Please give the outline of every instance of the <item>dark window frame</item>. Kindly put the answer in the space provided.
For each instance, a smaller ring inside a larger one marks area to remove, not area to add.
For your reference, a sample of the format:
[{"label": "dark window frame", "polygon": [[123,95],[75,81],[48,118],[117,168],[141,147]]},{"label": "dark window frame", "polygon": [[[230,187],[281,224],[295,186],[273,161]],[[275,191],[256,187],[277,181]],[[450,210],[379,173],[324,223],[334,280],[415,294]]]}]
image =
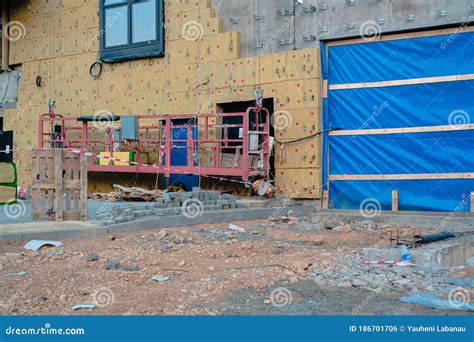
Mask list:
[{"label": "dark window frame", "polygon": [[[136,43],[132,43],[132,15],[131,11],[133,3],[139,3],[139,0],[124,0],[118,4],[105,5],[105,0],[99,0],[100,25],[99,30],[100,57],[101,61],[108,62],[117,62],[143,58],[156,57],[164,57],[164,0],[154,0],[156,3],[156,40]],[[105,34],[107,29],[105,26],[105,10],[111,8],[127,6],[128,36],[128,44],[110,47],[105,47]]]}]

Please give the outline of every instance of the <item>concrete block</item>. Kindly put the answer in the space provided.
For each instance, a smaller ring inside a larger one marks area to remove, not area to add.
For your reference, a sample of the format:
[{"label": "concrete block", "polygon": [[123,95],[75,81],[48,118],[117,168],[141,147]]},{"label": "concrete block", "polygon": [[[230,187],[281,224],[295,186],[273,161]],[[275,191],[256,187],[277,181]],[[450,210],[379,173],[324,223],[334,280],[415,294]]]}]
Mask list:
[{"label": "concrete block", "polygon": [[166,192],[162,194],[163,199],[164,203],[168,204],[169,203],[171,202],[171,196],[170,198],[169,193],[166,193]]},{"label": "concrete block", "polygon": [[155,209],[154,212],[155,216],[157,216],[162,217],[167,215],[167,210],[169,209]]},{"label": "concrete block", "polygon": [[125,207],[124,212],[125,217],[129,218],[134,216],[134,213],[132,208],[126,208]]},{"label": "concrete block", "polygon": [[112,210],[113,217],[117,217],[123,214],[123,209],[120,207],[114,207]]},{"label": "concrete block", "polygon": [[124,216],[119,216],[114,219],[115,224],[126,223],[128,221],[126,217]]},{"label": "concrete block", "polygon": [[113,220],[103,220],[101,221],[94,221],[94,225],[95,224],[102,226],[108,226],[116,224],[117,223]]},{"label": "concrete block", "polygon": [[142,210],[138,211],[134,211],[134,216],[138,218],[139,217],[143,217],[152,216],[154,215],[154,211],[152,210]]},{"label": "concrete block", "polygon": [[186,200],[194,197],[194,193],[192,192],[182,192],[180,195],[181,199]]},{"label": "concrete block", "polygon": [[170,199],[174,199],[179,198],[180,194],[181,193],[174,192],[171,192],[167,193]]},{"label": "concrete block", "polygon": [[206,205],[205,204],[204,209],[205,212],[210,211],[222,210],[222,206],[216,205]]}]

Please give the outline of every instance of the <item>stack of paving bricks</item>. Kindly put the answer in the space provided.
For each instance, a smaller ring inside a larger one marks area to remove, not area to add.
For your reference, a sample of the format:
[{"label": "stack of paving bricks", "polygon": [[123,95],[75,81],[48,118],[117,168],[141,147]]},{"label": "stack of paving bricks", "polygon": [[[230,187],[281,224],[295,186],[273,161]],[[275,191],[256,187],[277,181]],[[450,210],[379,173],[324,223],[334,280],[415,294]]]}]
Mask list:
[{"label": "stack of paving bricks", "polygon": [[92,222],[105,226],[129,222],[149,217],[155,217],[184,216],[188,205],[185,203],[190,203],[189,211],[198,216],[205,212],[238,208],[237,198],[229,194],[221,194],[217,191],[202,191],[200,187],[195,187],[192,192],[177,192],[163,193],[163,198],[156,198],[156,203],[138,204],[124,204],[113,207],[111,211],[99,214],[92,218]]},{"label": "stack of paving bricks", "polygon": [[15,164],[9,163],[0,163],[0,205],[9,204],[15,203],[17,198],[17,181],[16,168]]},{"label": "stack of paving bricks", "polygon": [[[320,130],[321,85],[320,80],[320,49],[308,49],[270,54],[264,49],[260,50],[260,56],[240,58],[240,32],[222,32],[222,18],[217,18],[209,0],[182,0],[165,2],[166,35],[165,40],[165,57],[134,60],[117,63],[105,63],[102,75],[97,79],[90,78],[89,67],[97,60],[99,29],[99,0],[81,0],[59,1],[27,0],[23,6],[15,6],[10,18],[24,24],[27,30],[23,39],[11,42],[10,65],[22,64],[23,78],[19,90],[18,109],[5,109],[5,120],[15,131],[15,148],[29,148],[37,146],[38,115],[47,111],[47,99],[56,100],[56,112],[69,116],[92,115],[99,110],[108,110],[118,115],[171,114],[188,114],[198,112],[218,112],[222,103],[254,100],[253,90],[255,86],[264,88],[266,99],[273,99],[275,111],[287,111],[291,117],[290,124],[275,132],[275,139],[285,141],[306,137]],[[280,145],[276,144],[276,187],[285,189],[301,198],[317,198],[321,196],[319,137],[284,147],[285,154],[280,153]],[[30,184],[31,159],[27,152],[15,154],[21,184]],[[96,175],[89,182],[89,192],[106,192],[112,190],[109,178]],[[202,36],[195,40],[183,38],[183,28],[197,21],[202,27]],[[36,85],[37,76],[43,77],[41,87]],[[154,185],[154,180],[141,175],[140,180],[145,179]],[[262,36],[262,40],[273,39],[271,31],[268,37]],[[140,183],[143,188],[149,185]]]}]

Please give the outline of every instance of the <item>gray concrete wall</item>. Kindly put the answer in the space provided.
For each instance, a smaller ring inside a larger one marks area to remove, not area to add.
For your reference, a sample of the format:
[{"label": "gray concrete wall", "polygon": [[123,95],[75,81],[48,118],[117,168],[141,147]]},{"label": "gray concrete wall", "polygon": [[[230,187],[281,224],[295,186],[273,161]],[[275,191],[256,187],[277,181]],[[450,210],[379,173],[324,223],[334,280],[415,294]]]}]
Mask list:
[{"label": "gray concrete wall", "polygon": [[3,113],[3,109],[10,108],[15,108],[17,103],[18,95],[18,87],[20,83],[21,79],[21,66],[17,66],[10,71],[6,71],[0,72],[0,117]]},{"label": "gray concrete wall", "polygon": [[[409,29],[424,29],[432,27],[470,22],[474,25],[474,0],[353,0],[354,5],[349,5],[352,0],[299,0],[303,4],[293,5],[299,1],[291,0],[212,0],[213,5],[219,17],[223,18],[225,31],[241,31],[241,50],[244,57],[319,46],[319,39],[328,39],[358,36],[362,32],[374,29],[381,32],[403,31]],[[296,8],[295,15],[291,15]],[[288,16],[283,16],[284,11]]]}]

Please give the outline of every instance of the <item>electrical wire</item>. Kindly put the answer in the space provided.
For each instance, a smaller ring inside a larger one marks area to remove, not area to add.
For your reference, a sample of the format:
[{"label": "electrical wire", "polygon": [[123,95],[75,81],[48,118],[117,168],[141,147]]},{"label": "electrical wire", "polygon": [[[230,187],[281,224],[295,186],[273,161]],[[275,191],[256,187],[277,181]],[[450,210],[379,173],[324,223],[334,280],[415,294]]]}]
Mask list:
[{"label": "electrical wire", "polygon": [[281,144],[290,144],[297,143],[302,141],[307,140],[320,135],[334,131],[337,131],[343,129],[341,128],[335,128],[333,129],[325,130],[312,134],[308,136],[293,140],[284,141],[280,141],[275,139],[275,142]]}]

